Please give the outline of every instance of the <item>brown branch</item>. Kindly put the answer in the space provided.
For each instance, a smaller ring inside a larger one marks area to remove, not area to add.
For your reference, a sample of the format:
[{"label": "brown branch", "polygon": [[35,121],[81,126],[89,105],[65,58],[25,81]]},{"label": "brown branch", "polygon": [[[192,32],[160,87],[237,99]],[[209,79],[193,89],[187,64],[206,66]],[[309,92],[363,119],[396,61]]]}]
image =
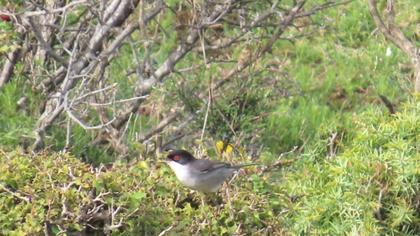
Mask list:
[{"label": "brown branch", "polygon": [[[192,19],[187,25],[187,30],[176,31],[178,42],[160,65],[152,58],[156,49],[166,44],[161,36],[167,34],[172,37],[159,23],[162,10],[170,10],[163,0],[150,2],[133,0],[111,0],[98,2],[78,1],[86,13],[78,14],[78,22],[67,23],[65,19],[76,10],[71,6],[65,9],[46,7],[52,10],[43,11],[43,4],[38,4],[36,9],[41,9],[42,14],[28,17],[30,28],[34,29],[30,34],[35,36],[39,45],[51,54],[46,61],[51,69],[59,62],[65,62],[52,73],[45,71],[49,78],[44,79],[41,83],[48,98],[44,110],[37,123],[35,147],[40,148],[46,131],[63,111],[66,116],[86,129],[100,128],[101,130],[94,143],[108,143],[116,150],[128,151],[124,141],[125,131],[131,117],[136,116],[140,106],[155,87],[166,81],[175,70],[175,66],[188,54],[194,53],[200,39],[202,49],[225,49],[230,50],[237,42],[249,39],[248,35],[257,27],[268,28],[267,34],[259,37],[260,41],[257,48],[251,46],[246,48],[238,63],[222,74],[220,79],[210,86],[211,90],[217,90],[233,79],[247,76],[243,72],[267,54],[286,29],[291,26],[295,18],[304,13],[303,7],[305,0],[298,1],[291,9],[283,10],[277,4],[265,3],[267,8],[258,12],[254,18],[243,16],[240,27],[235,36],[222,35],[226,33],[219,26],[212,28],[240,10],[257,10],[246,8],[250,1],[243,2],[238,0],[223,0],[192,9]],[[113,75],[107,71],[110,62],[116,58],[119,50],[127,39],[132,37],[131,45],[133,52],[132,58],[137,65],[137,80],[133,90],[132,98],[117,100],[122,105],[116,105],[117,89],[113,92],[104,90],[114,78],[108,78]],[[169,125],[179,120],[182,108],[174,108],[175,112],[169,114],[153,129],[141,136],[140,141],[147,140],[160,133]],[[46,14],[65,20],[47,25],[37,29],[36,20]],[[43,34],[43,28],[54,28],[54,36],[57,40],[51,42]],[[312,14],[329,6],[329,2],[308,11],[307,14]],[[92,115],[100,120],[102,125],[96,126],[89,125]],[[197,96],[205,102],[208,98],[206,93]],[[137,53],[140,41],[143,45],[142,53]],[[147,23],[156,18],[156,24],[151,27]],[[84,96],[92,91],[98,91],[94,96]],[[209,58],[208,62],[215,63],[218,59]],[[136,30],[141,36],[131,37]],[[120,27],[130,17],[131,21]],[[235,61],[230,58],[221,61]],[[138,12],[132,14],[136,8]],[[137,21],[133,17],[140,17]]]},{"label": "brown branch", "polygon": [[26,202],[29,203],[31,202],[31,198],[30,197],[22,196],[22,194],[18,192],[13,191],[8,188],[1,183],[0,184],[0,190],[2,190],[10,194],[14,197],[21,200]]},{"label": "brown branch", "polygon": [[64,6],[56,8],[46,8],[42,10],[34,11],[26,11],[22,14],[27,17],[38,16],[53,14],[66,12],[67,11],[72,8],[74,8],[83,5],[85,5],[89,2],[86,0],[78,0],[71,2],[68,4]]},{"label": "brown branch", "polygon": [[[152,88],[158,83],[162,82],[166,76],[173,72],[176,64],[189,52],[193,49],[199,37],[199,32],[210,22],[212,22],[216,19],[222,14],[228,10],[234,8],[230,4],[228,9],[220,9],[214,12],[208,17],[207,22],[204,22],[200,25],[191,28],[190,32],[186,38],[186,42],[181,44],[173,51],[172,51],[168,57],[157,70],[153,73],[152,77],[138,83],[135,89],[134,96],[142,96],[146,95],[150,93]],[[133,102],[129,108],[120,115],[113,125],[114,128],[119,129],[124,125],[131,113],[133,113],[137,111],[142,101],[138,100]]]},{"label": "brown branch", "polygon": [[296,15],[296,18],[307,17],[313,15],[322,10],[323,10],[337,6],[342,5],[344,5],[352,2],[355,0],[348,0],[340,2],[331,1],[324,3],[320,5],[315,6],[311,9],[307,11],[305,11]]},{"label": "brown branch", "polygon": [[[262,48],[255,57],[248,57],[244,62],[234,69],[229,72],[220,80],[216,82],[213,86],[211,90],[213,91],[217,90],[249,66],[260,58],[267,52],[271,49],[272,46],[281,35],[284,31],[293,21],[295,17],[299,12],[302,8],[306,1],[299,1],[295,7],[291,9],[289,13],[279,22],[276,31],[270,39]],[[147,135],[140,139],[142,141],[146,140],[157,134],[161,131],[167,126],[171,124],[175,119],[181,115],[182,110],[181,108],[166,115],[167,119],[162,120],[156,127],[156,128],[149,132]],[[206,91],[198,95],[199,98],[204,99],[207,95],[207,91]],[[199,111],[194,114],[194,116],[199,113]],[[255,21],[255,25],[259,22]]]},{"label": "brown branch", "polygon": [[13,74],[14,68],[18,60],[20,52],[21,52],[21,48],[19,47],[8,53],[6,62],[4,65],[0,74],[0,89],[10,80]]},{"label": "brown branch", "polygon": [[306,1],[304,0],[298,2],[296,6],[292,8],[288,14],[283,18],[278,23],[277,29],[267,43],[257,52],[255,56],[250,56],[244,61],[236,68],[227,73],[222,79],[216,82],[213,86],[212,91],[216,90],[231,79],[237,74],[242,71],[260,58],[262,57],[262,55],[269,51],[278,38],[279,38],[286,28],[292,23],[296,16],[302,8]]},{"label": "brown branch", "polygon": [[[20,39],[17,44],[17,48],[14,49],[10,52],[7,55],[5,64],[4,64],[0,74],[0,89],[7,83],[9,82],[12,77],[14,70],[15,66],[19,60],[23,57],[27,50],[27,49],[23,47],[23,43],[26,31],[26,29],[19,23],[19,19],[17,18],[15,14],[12,14],[8,13],[8,17],[9,15],[14,21],[16,25],[14,28],[15,32],[16,32]],[[2,12],[1,12],[1,14],[6,14]]]},{"label": "brown branch", "polygon": [[[135,8],[139,1],[127,0],[117,1],[119,0],[114,0],[113,3],[118,3],[114,11],[109,11],[113,14],[108,18],[104,24],[98,24],[95,29],[93,36],[90,39],[86,52],[76,58],[75,63],[72,63],[67,69],[66,77],[57,91],[53,91],[46,105],[47,108],[39,118],[37,128],[35,132],[36,139],[33,145],[33,149],[36,151],[43,147],[43,140],[47,128],[51,126],[52,122],[61,114],[64,108],[64,97],[75,85],[79,78],[81,78],[80,74],[87,73],[98,64],[96,56],[101,50],[103,43],[109,35],[112,28],[121,24],[124,20],[128,18],[133,9]],[[39,32],[33,32],[37,35],[37,38],[44,47],[48,47]],[[37,28],[33,22],[31,24],[31,18],[29,18],[29,23],[35,31]],[[89,71],[82,71],[87,67]],[[121,41],[119,41],[119,46],[121,46]],[[50,54],[53,58],[54,53]],[[110,9],[113,5],[111,3]],[[60,58],[54,58],[58,60]]]},{"label": "brown branch", "polygon": [[395,19],[394,0],[387,0],[386,18],[380,16],[377,8],[377,4],[376,0],[368,0],[368,5],[370,13],[376,25],[385,37],[387,39],[402,50],[406,55],[410,57],[411,62],[414,68],[415,85],[414,87],[416,92],[420,92],[420,50],[416,47],[414,43],[407,39],[401,29],[396,25]]},{"label": "brown branch", "polygon": [[390,114],[395,114],[396,110],[395,112],[395,108],[391,101],[386,97],[383,95],[379,95],[379,96],[381,100],[384,104],[388,110]]},{"label": "brown branch", "polygon": [[38,25],[36,25],[31,17],[29,17],[28,20],[30,26],[31,26],[33,33],[34,31],[35,36],[40,44],[41,47],[44,51],[58,62],[66,67],[67,67],[68,64],[66,60],[62,57],[55,53],[51,47],[51,45],[47,43],[43,37]]}]

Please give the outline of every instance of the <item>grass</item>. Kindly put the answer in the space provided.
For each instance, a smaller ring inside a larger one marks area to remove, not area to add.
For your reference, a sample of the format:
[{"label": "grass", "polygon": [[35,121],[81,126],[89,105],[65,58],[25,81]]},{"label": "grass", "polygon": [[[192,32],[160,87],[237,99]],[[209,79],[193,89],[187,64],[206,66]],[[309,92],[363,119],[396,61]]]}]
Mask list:
[{"label": "grass", "polygon": [[[411,73],[403,69],[409,62],[405,55],[392,45],[384,41],[383,37],[376,32],[365,3],[361,1],[355,1],[338,10],[334,9],[329,10],[327,19],[331,18],[328,31],[321,31],[306,39],[299,40],[293,44],[289,44],[286,51],[281,43],[277,54],[291,57],[285,68],[285,79],[291,79],[297,82],[295,86],[288,89],[292,95],[278,100],[278,107],[270,116],[267,130],[265,134],[265,141],[274,152],[286,151],[297,145],[319,142],[320,133],[322,137],[326,126],[332,132],[345,132],[351,129],[351,125],[348,121],[355,114],[378,107],[384,107],[379,100],[379,95],[383,95],[389,99],[396,105],[408,98],[413,85],[409,78]],[[412,10],[405,18],[412,19]],[[391,50],[392,54],[388,56],[386,54],[387,50]],[[408,6],[404,5],[404,9]]]}]

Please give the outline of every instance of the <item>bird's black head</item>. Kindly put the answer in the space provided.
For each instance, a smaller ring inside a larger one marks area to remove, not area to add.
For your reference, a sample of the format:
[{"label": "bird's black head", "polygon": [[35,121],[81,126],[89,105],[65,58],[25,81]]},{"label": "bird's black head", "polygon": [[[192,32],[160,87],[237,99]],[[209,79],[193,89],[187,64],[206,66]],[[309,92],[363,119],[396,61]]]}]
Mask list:
[{"label": "bird's black head", "polygon": [[172,161],[176,162],[182,165],[184,165],[192,161],[196,160],[192,154],[187,151],[183,150],[176,150],[169,153],[166,160],[169,162]]}]

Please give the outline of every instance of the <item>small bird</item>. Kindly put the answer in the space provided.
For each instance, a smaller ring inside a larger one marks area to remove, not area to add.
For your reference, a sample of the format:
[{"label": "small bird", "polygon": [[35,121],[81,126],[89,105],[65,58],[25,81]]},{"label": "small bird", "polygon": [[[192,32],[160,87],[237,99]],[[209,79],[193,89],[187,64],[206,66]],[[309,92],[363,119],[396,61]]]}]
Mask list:
[{"label": "small bird", "polygon": [[174,172],[179,181],[185,186],[198,191],[207,193],[210,192],[216,192],[227,179],[232,177],[237,170],[243,167],[250,166],[256,164],[248,164],[233,166],[227,163],[220,162],[216,162],[206,159],[196,159],[190,152],[183,150],[176,150],[169,153],[166,160],[167,163]]}]

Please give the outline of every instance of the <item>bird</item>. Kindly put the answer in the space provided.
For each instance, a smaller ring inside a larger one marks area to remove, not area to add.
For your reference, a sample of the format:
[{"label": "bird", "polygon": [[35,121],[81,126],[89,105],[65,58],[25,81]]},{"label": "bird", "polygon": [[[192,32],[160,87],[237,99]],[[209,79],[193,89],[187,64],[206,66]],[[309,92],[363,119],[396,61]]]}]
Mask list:
[{"label": "bird", "polygon": [[217,192],[218,190],[226,180],[231,178],[236,171],[243,167],[250,166],[255,164],[231,165],[228,163],[212,161],[207,159],[196,159],[192,154],[185,150],[174,150],[167,155],[166,162],[175,174],[177,178],[184,186],[197,191],[205,193]]}]

